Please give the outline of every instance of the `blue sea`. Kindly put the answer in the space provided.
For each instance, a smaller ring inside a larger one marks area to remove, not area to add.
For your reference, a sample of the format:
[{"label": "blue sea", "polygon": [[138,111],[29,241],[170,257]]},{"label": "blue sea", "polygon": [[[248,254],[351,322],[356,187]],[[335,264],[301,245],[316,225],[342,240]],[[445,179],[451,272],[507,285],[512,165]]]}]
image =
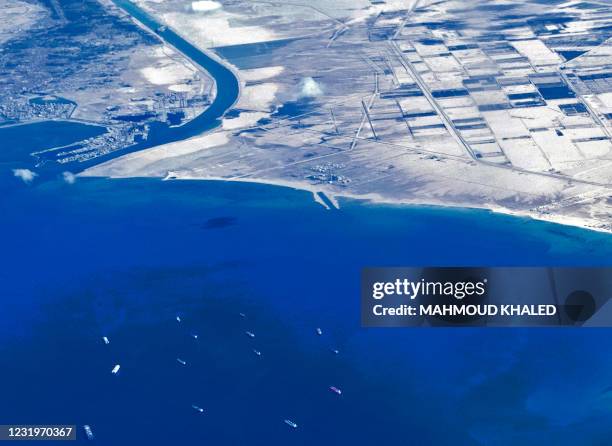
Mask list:
[{"label": "blue sea", "polygon": [[[326,210],[304,192],[264,185],[187,181],[79,179],[73,184],[66,183],[59,172],[37,177],[29,185],[12,176],[11,168],[27,166],[26,158],[1,164],[0,237],[4,260],[0,272],[0,367],[2,379],[1,423],[62,423],[79,425],[79,444],[86,442],[81,425],[90,424],[98,443],[108,445],[330,445],[334,444],[499,445],[608,445],[612,427],[612,332],[599,329],[362,329],[359,314],[359,273],[366,266],[447,265],[611,265],[612,239],[609,235],[474,210],[376,205],[343,199],[340,210]],[[297,430],[285,425],[284,418],[298,423]],[[122,366],[117,376],[110,373],[115,363]],[[341,397],[329,390],[329,385],[341,388]]]}]

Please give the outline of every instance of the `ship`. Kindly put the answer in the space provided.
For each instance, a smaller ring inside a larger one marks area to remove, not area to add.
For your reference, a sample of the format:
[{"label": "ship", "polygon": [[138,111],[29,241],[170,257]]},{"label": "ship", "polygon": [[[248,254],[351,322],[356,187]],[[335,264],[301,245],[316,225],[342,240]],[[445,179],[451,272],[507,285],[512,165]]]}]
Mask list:
[{"label": "ship", "polygon": [[317,327],[316,332],[318,335],[322,335],[322,329],[320,328],[318,328]]},{"label": "ship", "polygon": [[92,440],[95,438],[91,428],[89,425],[84,425],[83,428],[88,440]]},{"label": "ship", "polygon": [[176,359],[178,363],[184,366],[187,364],[186,361],[182,360],[184,359],[178,358]]},{"label": "ship", "polygon": [[339,395],[343,394],[342,393],[341,389],[338,388],[334,386],[330,386],[329,389],[333,392]]},{"label": "ship", "polygon": [[253,349],[253,351],[257,356],[261,356],[261,352],[259,350]]},{"label": "ship", "polygon": [[297,428],[299,426],[296,423],[289,419],[285,419],[284,422],[288,425],[293,428]]},{"label": "ship", "polygon": [[251,338],[254,338],[255,336],[255,334],[253,332],[247,331],[244,333]]},{"label": "ship", "polygon": [[204,411],[204,409],[194,404],[193,403],[191,407],[195,410],[200,413],[203,413]]},{"label": "ship", "polygon": [[108,337],[104,336],[102,337],[104,344],[108,345],[110,342]]},{"label": "ship", "polygon": [[119,371],[121,366],[118,364],[116,364],[111,371],[112,374],[116,375]]}]

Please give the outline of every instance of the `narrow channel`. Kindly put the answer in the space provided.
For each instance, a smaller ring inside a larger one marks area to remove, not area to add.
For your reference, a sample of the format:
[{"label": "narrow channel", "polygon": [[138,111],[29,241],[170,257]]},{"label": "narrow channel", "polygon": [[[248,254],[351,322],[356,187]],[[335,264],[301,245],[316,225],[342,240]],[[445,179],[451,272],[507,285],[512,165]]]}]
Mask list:
[{"label": "narrow channel", "polygon": [[167,123],[157,122],[150,124],[150,130],[147,139],[129,147],[95,158],[88,162],[76,163],[75,167],[81,170],[123,155],[159,145],[182,140],[196,136],[215,128],[221,124],[221,118],[237,101],[240,91],[239,81],[234,72],[218,60],[191,44],[169,27],[161,23],[141,8],[128,0],[112,0],[115,4],[156,35],[206,72],[214,79],[216,86],[216,95],[213,101],[205,111],[193,119],[178,127],[171,127]]}]

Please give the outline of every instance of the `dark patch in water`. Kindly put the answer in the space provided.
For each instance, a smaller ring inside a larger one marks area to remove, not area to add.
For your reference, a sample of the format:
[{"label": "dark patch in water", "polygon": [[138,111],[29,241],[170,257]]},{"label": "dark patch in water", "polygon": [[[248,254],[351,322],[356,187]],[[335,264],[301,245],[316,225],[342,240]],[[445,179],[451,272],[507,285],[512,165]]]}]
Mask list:
[{"label": "dark patch in water", "polygon": [[210,219],[203,225],[204,229],[219,229],[231,226],[236,224],[236,217],[217,217]]}]

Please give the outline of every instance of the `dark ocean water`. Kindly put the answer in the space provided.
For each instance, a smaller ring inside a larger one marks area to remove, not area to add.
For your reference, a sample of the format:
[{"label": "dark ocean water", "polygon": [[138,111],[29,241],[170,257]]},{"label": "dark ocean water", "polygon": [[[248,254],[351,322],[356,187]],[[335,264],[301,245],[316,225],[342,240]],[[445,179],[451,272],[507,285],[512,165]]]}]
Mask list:
[{"label": "dark ocean water", "polygon": [[[360,329],[358,288],[360,268],[375,265],[610,265],[612,236],[478,211],[380,206],[345,200],[340,211],[327,211],[304,192],[260,185],[146,180],[78,179],[74,185],[52,178],[26,184],[2,171],[0,240],[4,259],[1,272],[0,361],[3,394],[0,417],[3,422],[90,424],[99,444],[126,445],[210,444],[223,445],[442,444],[465,445],[608,444],[611,423],[612,350],[609,329]],[[332,385],[343,389],[342,397],[328,391]],[[293,430],[282,421],[292,419],[300,426]],[[122,364],[118,376],[109,373],[115,364]],[[202,415],[191,408],[192,403],[206,409]]]}]

